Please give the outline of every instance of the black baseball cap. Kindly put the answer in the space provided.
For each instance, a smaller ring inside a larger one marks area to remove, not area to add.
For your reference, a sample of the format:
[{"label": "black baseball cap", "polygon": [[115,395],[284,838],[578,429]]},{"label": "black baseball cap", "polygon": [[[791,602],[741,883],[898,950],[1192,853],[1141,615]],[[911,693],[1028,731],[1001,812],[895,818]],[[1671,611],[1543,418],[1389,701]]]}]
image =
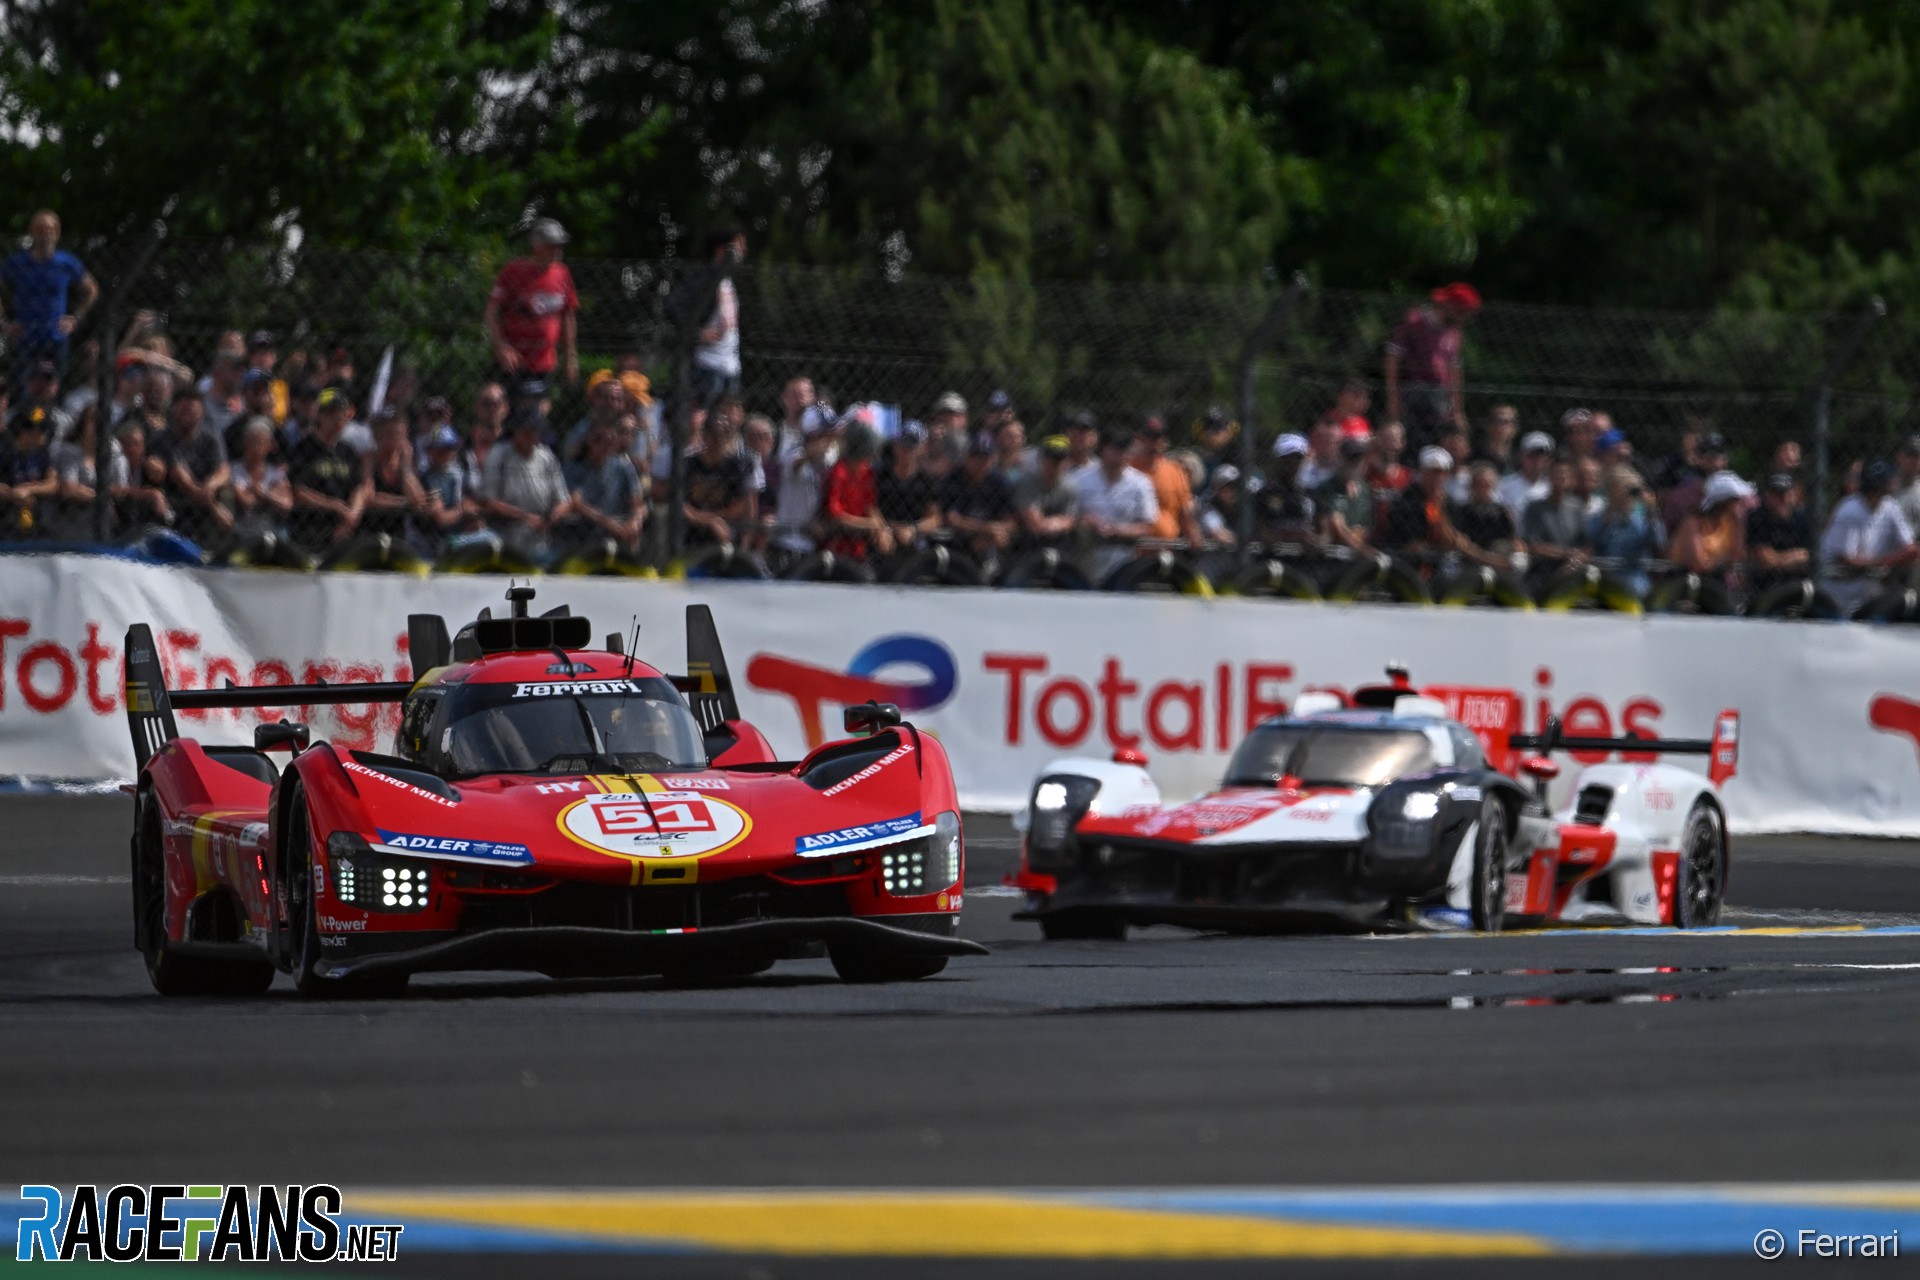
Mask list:
[{"label": "black baseball cap", "polygon": [[546,424],[543,416],[536,406],[527,406],[514,411],[506,422],[506,429],[510,434],[530,429],[536,431],[543,430]]},{"label": "black baseball cap", "polygon": [[33,362],[29,367],[27,377],[40,377],[57,378],[58,374],[57,366],[52,360],[43,358]]},{"label": "black baseball cap", "polygon": [[1866,490],[1878,490],[1890,487],[1895,477],[1895,468],[1888,460],[1876,458],[1865,465],[1861,473],[1861,487]]},{"label": "black baseball cap", "polygon": [[1698,447],[1700,452],[1705,453],[1724,455],[1728,452],[1727,442],[1724,436],[1716,432],[1704,435],[1700,440]]},{"label": "black baseball cap", "polygon": [[1104,451],[1109,448],[1127,448],[1131,446],[1135,437],[1135,433],[1124,428],[1114,428],[1102,433],[1099,442],[1099,448]]},{"label": "black baseball cap", "polygon": [[1066,421],[1066,429],[1070,431],[1079,430],[1098,430],[1098,423],[1096,417],[1091,411],[1081,410],[1071,415]]},{"label": "black baseball cap", "polygon": [[277,342],[274,334],[270,330],[260,329],[254,331],[248,338],[247,345],[249,350],[254,351],[277,348]]},{"label": "black baseball cap", "polygon": [[970,438],[968,453],[972,456],[988,456],[994,452],[994,444],[992,438],[984,433],[977,433]]},{"label": "black baseball cap", "polygon": [[1778,493],[1785,493],[1790,492],[1796,487],[1797,481],[1792,474],[1785,472],[1774,472],[1767,476],[1764,482],[1764,488],[1767,492]]}]

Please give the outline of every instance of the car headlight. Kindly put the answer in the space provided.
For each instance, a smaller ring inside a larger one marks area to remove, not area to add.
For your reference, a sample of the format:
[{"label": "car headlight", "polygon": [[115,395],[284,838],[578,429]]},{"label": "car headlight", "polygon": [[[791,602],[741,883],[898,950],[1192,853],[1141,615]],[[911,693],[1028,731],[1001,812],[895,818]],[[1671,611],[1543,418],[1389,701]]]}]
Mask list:
[{"label": "car headlight", "polygon": [[881,847],[878,851],[883,887],[889,895],[901,897],[920,897],[946,890],[960,879],[962,859],[962,834],[958,813],[946,811],[936,815],[932,835]]},{"label": "car headlight", "polygon": [[1101,784],[1097,779],[1073,775],[1052,775],[1038,780],[1030,801],[1027,845],[1029,865],[1038,870],[1070,861],[1074,829],[1098,795]]},{"label": "car headlight", "polygon": [[1439,810],[1439,796],[1432,792],[1414,792],[1407,796],[1402,808],[1402,815],[1407,821],[1420,822],[1428,821],[1435,817]]},{"label": "car headlight", "polygon": [[423,860],[398,857],[374,851],[360,835],[351,832],[335,832],[327,842],[334,897],[343,904],[372,912],[403,913],[423,911],[429,906],[432,883],[431,865]]}]

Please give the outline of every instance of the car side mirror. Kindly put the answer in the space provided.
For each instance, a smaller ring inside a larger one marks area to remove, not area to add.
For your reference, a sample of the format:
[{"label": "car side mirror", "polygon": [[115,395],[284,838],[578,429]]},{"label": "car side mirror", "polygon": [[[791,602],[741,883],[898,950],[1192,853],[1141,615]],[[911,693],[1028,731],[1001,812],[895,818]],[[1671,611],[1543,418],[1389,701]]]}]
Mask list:
[{"label": "car side mirror", "polygon": [[263,752],[284,748],[297,752],[306,748],[310,742],[311,732],[308,724],[283,721],[257,726],[254,732],[254,748]]},{"label": "car side mirror", "polygon": [[845,708],[843,722],[846,733],[855,736],[871,734],[900,724],[903,718],[899,707],[895,704],[870,701],[862,704],[852,705]]},{"label": "car side mirror", "polygon": [[1530,777],[1541,782],[1547,782],[1557,778],[1561,770],[1556,762],[1545,756],[1533,756],[1524,760],[1521,766],[1522,771]]}]

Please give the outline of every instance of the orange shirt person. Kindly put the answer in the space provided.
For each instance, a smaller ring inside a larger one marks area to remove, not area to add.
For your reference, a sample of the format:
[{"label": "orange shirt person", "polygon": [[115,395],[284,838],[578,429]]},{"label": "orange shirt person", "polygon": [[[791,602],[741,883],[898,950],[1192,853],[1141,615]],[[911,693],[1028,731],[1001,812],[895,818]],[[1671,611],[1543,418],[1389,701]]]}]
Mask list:
[{"label": "orange shirt person", "polygon": [[1153,486],[1159,506],[1151,537],[1161,539],[1183,539],[1195,545],[1200,545],[1202,536],[1195,513],[1190,477],[1185,467],[1166,456],[1166,428],[1158,416],[1147,420],[1138,441],[1132,465],[1147,476]]}]

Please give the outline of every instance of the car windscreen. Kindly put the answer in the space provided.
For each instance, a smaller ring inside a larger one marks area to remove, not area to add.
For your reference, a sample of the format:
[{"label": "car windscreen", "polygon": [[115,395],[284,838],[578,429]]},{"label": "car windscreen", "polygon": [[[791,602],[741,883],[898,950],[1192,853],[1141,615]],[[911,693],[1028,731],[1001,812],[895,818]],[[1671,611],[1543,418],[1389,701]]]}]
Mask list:
[{"label": "car windscreen", "polygon": [[439,746],[447,770],[462,775],[496,772],[588,772],[611,759],[623,769],[700,768],[707,764],[703,735],[670,681],[655,676],[626,679],[586,679],[462,685],[449,695]]},{"label": "car windscreen", "polygon": [[1432,746],[1425,734],[1415,730],[1305,725],[1275,725],[1257,727],[1243,742],[1230,761],[1225,781],[1228,786],[1273,786],[1283,777],[1297,778],[1302,785],[1375,787],[1433,767]]}]

